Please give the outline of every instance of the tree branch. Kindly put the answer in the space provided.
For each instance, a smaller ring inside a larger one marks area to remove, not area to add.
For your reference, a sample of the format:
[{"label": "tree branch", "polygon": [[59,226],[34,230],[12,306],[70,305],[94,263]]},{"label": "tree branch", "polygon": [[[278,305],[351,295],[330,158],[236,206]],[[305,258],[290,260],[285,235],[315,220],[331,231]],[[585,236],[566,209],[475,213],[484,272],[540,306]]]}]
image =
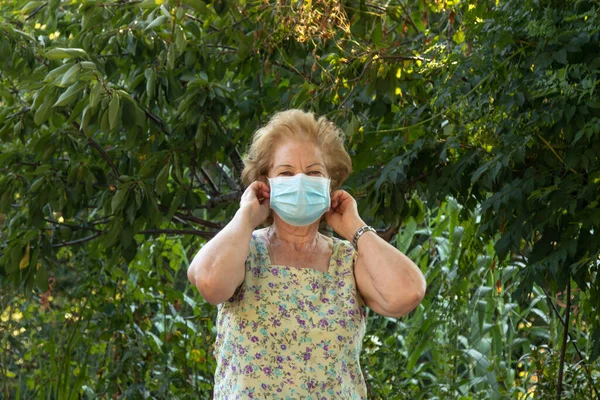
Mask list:
[{"label": "tree branch", "polygon": [[58,244],[53,244],[52,247],[64,247],[68,246],[77,245],[94,239],[100,236],[104,233],[102,232],[98,232],[90,236],[66,242],[64,241]]},{"label": "tree branch", "polygon": [[[108,155],[93,139],[94,138],[90,137],[88,139],[88,143],[98,151],[101,155],[107,162],[111,168],[117,179],[118,178],[120,177],[120,175],[117,168]],[[80,129],[77,126],[78,130]]]},{"label": "tree branch", "polygon": [[214,208],[216,205],[224,203],[231,203],[239,201],[242,193],[242,191],[236,191],[223,195],[217,196],[210,198],[204,205],[198,206],[201,208],[208,208],[206,209]]},{"label": "tree branch", "polygon": [[[567,324],[562,318],[559,311],[552,300],[552,298],[546,289],[542,285],[542,290],[543,290],[553,310],[561,324],[566,329],[566,333],[570,336],[568,337],[571,338]],[[585,367],[586,375],[589,381],[590,385],[596,394],[597,399],[600,400],[600,393],[596,387],[595,388],[594,382],[589,369],[589,366],[586,362]],[[572,340],[571,342],[579,356],[581,360],[585,360],[585,358],[577,345],[576,341]],[[527,258],[519,251],[524,260]],[[570,304],[568,306],[570,309]],[[569,296],[570,299],[570,293]]]},{"label": "tree branch", "polygon": [[197,230],[189,230],[167,229],[147,229],[149,230],[144,230],[137,232],[140,234],[174,234],[193,235],[200,236],[209,239],[215,236],[217,232],[209,232]]},{"label": "tree branch", "polygon": [[205,167],[200,167],[200,170],[205,181],[209,184],[211,191],[211,195],[215,196],[219,195],[220,192],[214,182],[210,176],[204,168]]},{"label": "tree branch", "polygon": [[563,336],[559,367],[558,385],[557,392],[557,400],[561,399],[562,392],[563,378],[564,367],[566,351],[566,347],[568,342],[569,331],[571,294],[571,280],[569,275],[567,285],[567,292],[566,294],[567,298],[566,302],[565,319],[564,331]]},{"label": "tree branch", "polygon": [[[204,226],[216,229],[220,229],[222,228],[221,224],[216,223],[199,218],[192,215],[191,214],[190,210],[187,210],[188,214],[183,214],[179,212],[175,212],[174,215],[183,220],[197,223]],[[165,205],[159,204],[159,210],[169,212],[169,207]]]}]

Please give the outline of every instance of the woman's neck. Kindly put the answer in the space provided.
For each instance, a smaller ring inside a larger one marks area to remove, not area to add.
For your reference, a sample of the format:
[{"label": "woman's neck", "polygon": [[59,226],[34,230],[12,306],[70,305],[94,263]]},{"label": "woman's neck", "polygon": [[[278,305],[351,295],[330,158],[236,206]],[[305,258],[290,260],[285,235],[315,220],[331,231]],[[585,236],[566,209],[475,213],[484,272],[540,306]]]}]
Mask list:
[{"label": "woman's neck", "polygon": [[301,227],[293,226],[286,223],[276,216],[268,232],[269,238],[272,244],[282,244],[294,247],[294,249],[301,251],[309,249],[313,250],[318,234],[319,223],[318,221],[310,225]]}]

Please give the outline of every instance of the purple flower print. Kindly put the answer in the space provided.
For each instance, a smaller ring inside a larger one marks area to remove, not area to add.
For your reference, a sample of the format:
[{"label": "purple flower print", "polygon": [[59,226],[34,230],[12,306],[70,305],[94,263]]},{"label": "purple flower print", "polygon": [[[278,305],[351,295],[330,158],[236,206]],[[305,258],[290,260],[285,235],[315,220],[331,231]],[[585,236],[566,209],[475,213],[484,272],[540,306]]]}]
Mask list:
[{"label": "purple flower print", "polygon": [[273,275],[278,276],[279,272],[278,268],[273,268],[272,271]]},{"label": "purple flower print", "polygon": [[277,356],[276,360],[277,360],[278,363],[282,363],[283,362],[283,358],[281,356]]},{"label": "purple flower print", "polygon": [[324,303],[328,303],[329,301],[329,299],[327,298],[323,298],[320,300]]},{"label": "purple flower print", "polygon": [[304,360],[306,361],[310,359],[311,357],[311,353],[312,349],[310,347],[306,347],[306,351],[304,355]]},{"label": "purple flower print", "polygon": [[285,344],[281,344],[281,348],[282,350],[286,350],[287,346]]},{"label": "purple flower print", "polygon": [[355,314],[354,310],[350,310],[349,309],[348,314],[353,315]]},{"label": "purple flower print", "polygon": [[319,283],[317,282],[313,282],[312,284],[312,288],[313,290],[319,288]]},{"label": "purple flower print", "polygon": [[[265,390],[267,389],[267,385],[264,383],[260,386]],[[268,368],[267,366],[265,369],[265,374],[266,372],[266,371]],[[270,369],[269,372],[270,374]]]},{"label": "purple flower print", "polygon": [[251,365],[247,365],[244,370],[245,374],[251,374],[253,371],[253,369]]},{"label": "purple flower print", "polygon": [[273,286],[275,285],[271,282],[269,282],[268,286],[271,288],[275,287]]},{"label": "purple flower print", "polygon": [[355,300],[354,299],[350,299],[349,301],[351,304],[355,304]]},{"label": "purple flower print", "polygon": [[315,311],[316,309],[316,308],[311,301],[310,303],[309,301],[309,308],[311,311]]},{"label": "purple flower print", "polygon": [[345,286],[345,282],[341,281],[338,282],[338,287],[341,288]]},{"label": "purple flower print", "polygon": [[346,326],[346,321],[344,320],[339,320],[338,322],[340,326],[344,327],[344,329],[347,325]]},{"label": "purple flower print", "polygon": [[257,359],[259,359],[263,356],[259,353],[256,353],[255,358]]},{"label": "purple flower print", "polygon": [[274,319],[273,322],[273,326],[278,327],[281,325],[280,320],[278,319]]},{"label": "purple flower print", "polygon": [[259,338],[257,336],[253,336],[251,339],[252,342],[255,343],[259,341]]},{"label": "purple flower print", "polygon": [[338,258],[334,261],[336,261],[337,266],[341,266],[343,262],[341,259]]},{"label": "purple flower print", "polygon": [[319,323],[320,327],[323,328],[327,327],[329,325],[327,320],[325,319],[321,319]]},{"label": "purple flower print", "polygon": [[308,383],[308,388],[312,390],[312,388],[313,390],[316,386],[312,380],[309,380]]},{"label": "purple flower print", "polygon": [[302,318],[296,317],[297,321],[300,326],[305,327],[306,325],[306,321],[301,319]]},{"label": "purple flower print", "polygon": [[331,315],[332,314],[334,314],[334,310],[332,309],[331,309],[327,312]]},{"label": "purple flower print", "polygon": [[270,367],[264,367],[264,369],[263,370],[265,374],[269,375],[273,372],[272,371]]},{"label": "purple flower print", "polygon": [[339,334],[337,338],[338,340],[339,341],[343,341],[343,337],[340,335]]},{"label": "purple flower print", "polygon": [[279,313],[284,317],[288,318],[290,317],[289,313],[285,308],[280,305],[279,308]]}]

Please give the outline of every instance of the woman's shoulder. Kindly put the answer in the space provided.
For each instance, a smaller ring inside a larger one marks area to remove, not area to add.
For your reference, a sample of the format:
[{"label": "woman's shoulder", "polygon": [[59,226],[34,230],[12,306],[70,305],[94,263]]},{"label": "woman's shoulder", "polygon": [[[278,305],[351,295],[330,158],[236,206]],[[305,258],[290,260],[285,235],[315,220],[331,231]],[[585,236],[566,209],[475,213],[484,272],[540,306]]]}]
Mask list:
[{"label": "woman's shoulder", "polygon": [[333,243],[338,246],[342,249],[347,250],[354,250],[353,246],[351,242],[343,238],[335,237],[337,236],[332,236]]},{"label": "woman's shoulder", "polygon": [[259,229],[255,229],[252,233],[250,241],[250,252],[253,253],[264,251],[264,248],[266,244],[266,233],[268,228],[261,228]]},{"label": "woman's shoulder", "polygon": [[251,237],[251,241],[255,242],[262,241],[266,240],[266,233],[268,229],[269,228],[261,228],[259,229],[255,229],[252,233]]}]

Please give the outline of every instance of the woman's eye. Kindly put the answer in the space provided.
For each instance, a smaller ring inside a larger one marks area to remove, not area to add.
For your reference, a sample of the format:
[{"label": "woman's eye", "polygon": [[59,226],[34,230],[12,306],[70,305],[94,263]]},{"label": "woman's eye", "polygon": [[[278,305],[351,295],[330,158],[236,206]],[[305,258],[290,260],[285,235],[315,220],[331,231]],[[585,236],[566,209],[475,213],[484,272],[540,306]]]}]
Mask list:
[{"label": "woman's eye", "polygon": [[323,174],[319,171],[311,171],[310,170],[309,175],[321,175]]},{"label": "woman's eye", "polygon": [[285,171],[280,173],[279,174],[279,175],[290,176],[293,174],[289,171]]}]

